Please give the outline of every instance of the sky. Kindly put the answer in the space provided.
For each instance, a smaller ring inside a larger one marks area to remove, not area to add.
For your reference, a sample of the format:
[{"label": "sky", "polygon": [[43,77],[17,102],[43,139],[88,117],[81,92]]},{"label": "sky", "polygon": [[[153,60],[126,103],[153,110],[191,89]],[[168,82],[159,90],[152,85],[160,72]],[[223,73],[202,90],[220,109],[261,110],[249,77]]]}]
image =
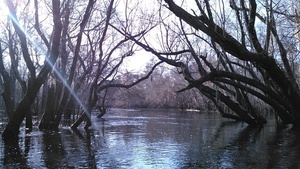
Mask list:
[{"label": "sky", "polygon": [[3,5],[6,4],[1,0],[0,1],[0,5],[1,3],[0,8],[0,20],[1,22],[6,19],[8,14],[8,10],[6,6],[7,5]]},{"label": "sky", "polygon": [[125,61],[125,65],[124,65],[127,69],[127,70],[135,72],[139,73],[138,72],[143,70],[145,70],[144,69],[149,62],[150,62],[151,58],[153,58],[152,54],[149,53],[145,51],[139,51]]}]

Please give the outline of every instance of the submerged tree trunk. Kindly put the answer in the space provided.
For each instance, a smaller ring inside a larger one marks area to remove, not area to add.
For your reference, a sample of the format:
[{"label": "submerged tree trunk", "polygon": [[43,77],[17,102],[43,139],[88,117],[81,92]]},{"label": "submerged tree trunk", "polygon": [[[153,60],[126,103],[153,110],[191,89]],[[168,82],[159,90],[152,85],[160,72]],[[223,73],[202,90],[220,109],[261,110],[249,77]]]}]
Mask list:
[{"label": "submerged tree trunk", "polygon": [[98,116],[96,117],[98,118],[102,118],[107,112],[107,108],[104,106],[97,106],[97,108],[99,111],[100,112]]},{"label": "submerged tree trunk", "polygon": [[63,115],[64,115],[64,120],[69,121],[71,120],[71,116],[75,114],[75,109],[76,111],[74,99],[71,97],[68,101],[67,106],[66,104],[66,109]]},{"label": "submerged tree trunk", "polygon": [[39,126],[39,129],[53,130],[57,130],[58,128],[58,127],[55,122],[55,114],[54,114],[56,106],[55,103],[56,105],[55,91],[54,87],[53,86],[49,88],[48,91],[46,106],[45,111],[42,116]]},{"label": "submerged tree trunk", "polygon": [[28,92],[26,93],[22,100],[19,104],[12,117],[9,121],[2,134],[3,139],[6,141],[13,139],[13,140],[18,138],[19,130],[21,124],[27,114],[31,113],[31,106],[40,87],[42,83],[37,81],[34,85],[33,83],[32,86],[27,90],[31,92]]},{"label": "submerged tree trunk", "polygon": [[79,118],[71,125],[71,128],[74,129],[78,128],[79,125],[86,120],[87,120],[87,122],[84,128],[87,129],[91,126],[91,121],[90,114],[85,114],[89,112],[83,111]]},{"label": "submerged tree trunk", "polygon": [[27,132],[33,131],[32,130],[33,126],[32,117],[32,113],[31,108],[29,112],[27,112],[26,117],[25,127]]}]

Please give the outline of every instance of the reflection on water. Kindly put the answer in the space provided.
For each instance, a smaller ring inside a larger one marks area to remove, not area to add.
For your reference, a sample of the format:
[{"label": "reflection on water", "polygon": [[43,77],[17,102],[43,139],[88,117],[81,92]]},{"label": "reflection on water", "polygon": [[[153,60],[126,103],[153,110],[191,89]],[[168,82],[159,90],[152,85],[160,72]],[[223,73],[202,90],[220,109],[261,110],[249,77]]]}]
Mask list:
[{"label": "reflection on water", "polygon": [[61,128],[58,132],[50,131],[39,131],[35,129],[30,133],[20,133],[20,141],[6,145],[0,139],[0,168],[173,168],[292,168],[299,168],[300,164],[299,160],[300,154],[300,141],[299,132],[289,128],[276,129],[274,120],[270,120],[268,124],[263,128],[250,128],[245,124],[232,121],[221,118],[218,113],[201,113],[189,112],[184,113],[174,110],[141,110],[135,111],[113,110],[103,119],[97,119],[95,114],[93,120],[96,128],[87,132],[83,130],[77,130],[73,131],[67,128]]}]

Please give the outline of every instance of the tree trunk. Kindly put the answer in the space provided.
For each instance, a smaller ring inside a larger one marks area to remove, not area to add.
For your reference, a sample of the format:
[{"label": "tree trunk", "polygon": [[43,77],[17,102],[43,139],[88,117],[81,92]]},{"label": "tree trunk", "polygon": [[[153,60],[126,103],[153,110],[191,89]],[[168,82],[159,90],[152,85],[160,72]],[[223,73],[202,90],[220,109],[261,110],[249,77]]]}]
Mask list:
[{"label": "tree trunk", "polygon": [[[61,34],[62,26],[61,22],[60,7],[60,2],[56,0],[52,0],[53,19],[54,27],[52,39],[52,45],[50,51],[50,56],[46,58],[46,61],[40,71],[38,76],[36,76],[35,67],[28,52],[26,35],[15,21],[13,21],[14,27],[18,35],[21,42],[21,46],[23,53],[23,57],[26,63],[28,70],[29,68],[30,76],[28,82],[28,87],[26,92],[23,98],[17,107],[12,117],[9,121],[3,132],[2,137],[5,142],[14,139],[18,139],[19,129],[21,124],[25,117],[31,110],[31,106],[34,101],[41,86],[46,80],[49,73],[53,68],[53,66],[57,59],[59,55],[59,50]],[[7,4],[14,18],[16,18],[16,13],[13,5],[11,1],[7,1]]]},{"label": "tree trunk", "polygon": [[27,92],[19,104],[12,117],[9,121],[2,134],[2,137],[4,141],[8,141],[16,139],[18,139],[19,129],[22,122],[25,117],[31,110],[30,111],[31,106],[34,101],[36,95],[37,95],[39,88],[40,87],[42,83],[37,83],[40,81],[36,81],[36,83],[31,85],[31,87],[27,90],[31,92]]},{"label": "tree trunk", "polygon": [[[237,102],[233,101],[230,97],[223,94],[219,91],[212,89],[209,87],[202,85],[198,85],[197,88],[198,90],[207,96],[211,98],[215,99],[217,100],[213,102],[217,105],[218,105],[219,100],[225,104],[227,106],[234,112],[236,113],[240,120],[245,122],[249,125],[252,126],[263,125],[265,125],[260,123],[260,120],[258,120],[247,112],[248,111],[244,109],[243,105],[241,105]],[[236,116],[235,119],[238,119]],[[229,117],[228,115],[225,116]]]},{"label": "tree trunk", "polygon": [[[80,116],[71,126],[72,130],[73,129],[79,128],[77,127],[85,120],[90,121],[90,117],[83,111],[83,112]],[[91,122],[88,122],[85,126],[85,128],[89,128],[87,127],[91,126]]]},{"label": "tree trunk", "polygon": [[42,116],[39,126],[39,129],[52,130],[57,130],[58,128],[59,127],[55,125],[55,114],[54,114],[56,106],[55,105],[56,100],[55,97],[54,93],[55,91],[54,87],[50,87],[48,90],[48,94],[47,98],[46,109],[43,115]]},{"label": "tree trunk", "polygon": [[1,43],[0,44],[0,72],[2,76],[3,80],[3,90],[1,94],[3,98],[6,109],[6,112],[10,120],[11,116],[12,117],[14,110],[13,101],[11,95],[12,95],[11,92],[10,88],[11,84],[10,77],[9,73],[7,72],[4,66],[3,59],[3,57]]},{"label": "tree trunk", "polygon": [[102,118],[107,112],[107,108],[104,106],[97,106],[98,109],[100,113],[97,117],[98,118]]},{"label": "tree trunk", "polygon": [[66,109],[64,113],[64,120],[70,121],[71,119],[72,113],[74,116],[75,112],[75,106],[74,99],[71,97],[68,102],[67,105]]},{"label": "tree trunk", "polygon": [[48,89],[49,85],[48,87],[48,81],[45,81],[42,88],[41,104],[40,113],[44,113],[46,110],[47,101],[48,91],[49,93]]},{"label": "tree trunk", "polygon": [[26,115],[26,122],[25,127],[27,132],[28,132],[32,131],[33,124],[32,119],[32,111],[28,111]]}]

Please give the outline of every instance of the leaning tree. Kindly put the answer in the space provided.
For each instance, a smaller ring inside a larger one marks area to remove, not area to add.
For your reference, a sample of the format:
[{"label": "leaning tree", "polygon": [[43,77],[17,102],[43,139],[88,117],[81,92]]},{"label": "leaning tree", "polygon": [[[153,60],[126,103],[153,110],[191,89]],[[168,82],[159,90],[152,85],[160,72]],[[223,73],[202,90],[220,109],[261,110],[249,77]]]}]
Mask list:
[{"label": "leaning tree", "polygon": [[[148,38],[139,39],[124,30],[119,30],[125,36],[129,38],[162,61],[170,65],[178,68],[178,72],[182,74],[188,83],[186,87],[178,92],[195,88],[208,98],[212,100],[223,116],[243,121],[250,125],[262,125],[267,122],[263,115],[261,107],[267,105],[272,108],[284,124],[292,124],[297,127],[300,123],[300,92],[298,84],[298,68],[299,40],[296,35],[298,17],[294,1],[257,1],[253,0],[243,1],[232,0],[228,1],[211,1],[207,0],[178,3],[172,0],[165,0],[158,4],[160,11],[159,16],[161,23],[158,35],[161,43],[154,43]],[[160,50],[157,44],[162,44]]]}]

